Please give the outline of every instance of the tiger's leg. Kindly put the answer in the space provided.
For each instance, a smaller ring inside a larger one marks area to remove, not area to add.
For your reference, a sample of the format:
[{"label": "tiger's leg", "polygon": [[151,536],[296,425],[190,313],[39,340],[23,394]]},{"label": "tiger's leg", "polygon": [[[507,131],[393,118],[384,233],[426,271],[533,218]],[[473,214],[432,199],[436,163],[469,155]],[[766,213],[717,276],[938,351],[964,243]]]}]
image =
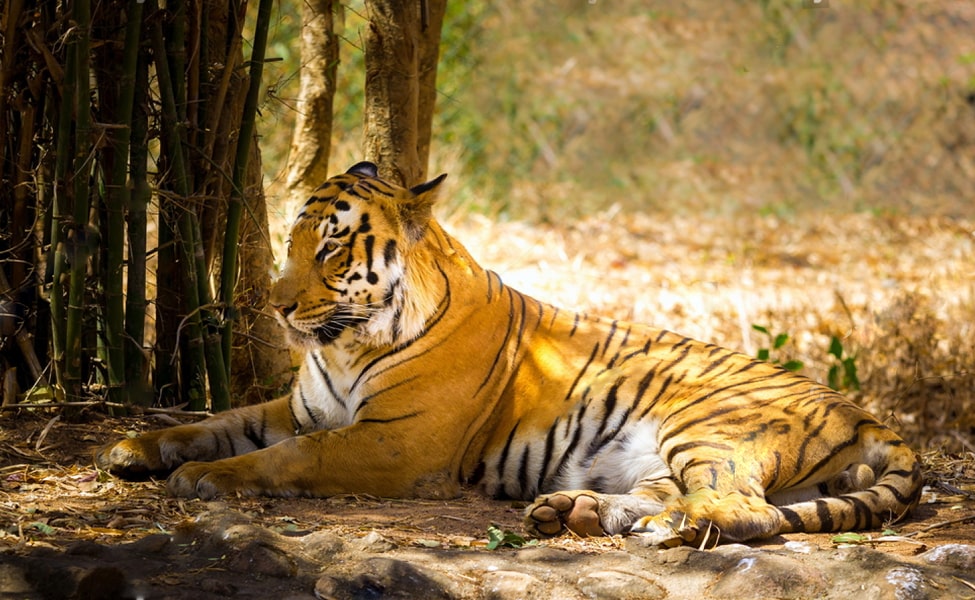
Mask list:
[{"label": "tiger's leg", "polygon": [[561,491],[540,496],[526,509],[524,523],[530,533],[541,536],[555,536],[567,529],[580,536],[612,535],[629,531],[632,524],[642,517],[659,513],[664,509],[665,501],[681,494],[676,485],[671,479],[659,479],[642,483],[628,494],[604,494],[587,490]]},{"label": "tiger's leg", "polygon": [[745,490],[719,491],[709,488],[702,488],[672,500],[660,513],[642,517],[634,523],[630,531],[643,537],[648,544],[670,547],[685,544],[710,545],[771,537],[782,530],[784,518],[781,512],[766,501],[763,494]]},{"label": "tiger's leg", "polygon": [[797,489],[786,489],[767,495],[768,502],[777,506],[782,506],[795,503],[856,492],[868,489],[876,483],[876,475],[872,468],[865,464],[860,463],[852,465],[832,478],[819,484]]},{"label": "tiger's leg", "polygon": [[210,461],[245,453],[274,444],[296,434],[288,406],[289,398],[285,397],[266,403],[227,411],[198,423],[177,426],[144,434],[139,437],[126,439],[103,446],[95,451],[94,460],[97,467],[117,475],[135,477],[151,473],[167,473],[189,461]]},{"label": "tiger's leg", "polygon": [[386,497],[447,499],[459,495],[459,477],[451,468],[452,456],[428,451],[428,444],[415,444],[416,434],[413,422],[358,423],[338,430],[322,430],[289,438],[267,448],[210,462],[187,462],[171,474],[166,482],[169,490],[174,496],[208,499],[222,495],[294,497],[327,497],[339,494],[360,493]]}]

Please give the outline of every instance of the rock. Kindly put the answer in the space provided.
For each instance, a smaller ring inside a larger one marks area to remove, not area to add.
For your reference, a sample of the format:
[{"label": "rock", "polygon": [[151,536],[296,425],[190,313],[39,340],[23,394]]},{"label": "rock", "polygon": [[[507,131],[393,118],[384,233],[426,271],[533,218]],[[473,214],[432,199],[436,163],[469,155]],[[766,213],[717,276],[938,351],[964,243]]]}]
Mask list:
[{"label": "rock", "polygon": [[919,558],[930,564],[941,565],[961,570],[970,572],[975,569],[975,545],[963,544],[946,544],[932,549],[920,555]]},{"label": "rock", "polygon": [[441,575],[421,566],[411,564],[405,561],[381,557],[377,557],[360,562],[343,565],[341,569],[337,568],[325,574],[317,580],[315,587],[315,595],[323,600],[347,600],[381,598],[422,598],[426,600],[449,599],[457,597],[446,589],[450,586],[443,581]]},{"label": "rock", "polygon": [[783,546],[785,549],[798,554],[810,554],[814,552],[817,552],[821,549],[817,545],[809,542],[793,541],[788,541]]},{"label": "rock", "polygon": [[137,553],[156,554],[163,552],[171,547],[172,539],[171,535],[160,533],[148,535],[125,546],[127,549]]},{"label": "rock", "polygon": [[65,550],[65,555],[97,557],[105,553],[107,547],[92,541],[80,541],[68,546]]},{"label": "rock", "polygon": [[236,587],[230,583],[215,579],[205,579],[200,582],[200,587],[201,591],[223,597],[229,597],[235,595],[237,591]]},{"label": "rock", "polygon": [[[926,600],[929,596],[926,591],[925,580],[923,574],[919,570],[912,567],[903,566],[894,568],[887,572],[885,578],[887,583],[891,586],[895,600]],[[888,598],[891,595],[886,594]]]},{"label": "rock", "polygon": [[712,591],[715,596],[723,598],[750,599],[771,598],[808,598],[824,596],[829,589],[829,583],[822,573],[792,558],[748,549],[748,551],[738,551],[736,564],[721,574],[712,586]]},{"label": "rock", "polygon": [[652,600],[661,600],[668,597],[668,592],[655,581],[646,577],[627,572],[614,570],[605,570],[590,573],[579,579],[577,583],[580,590],[589,598],[597,600],[622,600],[629,599]]},{"label": "rock", "polygon": [[254,542],[230,556],[224,566],[229,570],[237,572],[280,578],[294,576],[297,572],[297,566],[295,562],[288,554],[259,542]]},{"label": "rock", "polygon": [[382,553],[387,552],[396,548],[396,544],[390,541],[375,531],[371,531],[363,537],[353,541],[350,545],[357,551],[371,553]]},{"label": "rock", "polygon": [[28,582],[23,572],[19,567],[9,564],[0,563],[0,598],[15,598],[28,599],[41,598],[42,596],[34,591],[34,589]]},{"label": "rock", "polygon": [[523,600],[542,598],[548,598],[549,594],[545,589],[545,585],[538,579],[528,574],[509,570],[498,570],[485,573],[482,579],[483,593],[486,600]]},{"label": "rock", "polygon": [[125,592],[128,586],[125,574],[118,567],[94,567],[79,577],[74,597],[95,600],[110,600],[125,597]]},{"label": "rock", "polygon": [[317,560],[323,560],[336,554],[342,552],[346,545],[344,540],[337,535],[324,531],[316,531],[299,538],[298,538],[301,545],[306,554]]}]

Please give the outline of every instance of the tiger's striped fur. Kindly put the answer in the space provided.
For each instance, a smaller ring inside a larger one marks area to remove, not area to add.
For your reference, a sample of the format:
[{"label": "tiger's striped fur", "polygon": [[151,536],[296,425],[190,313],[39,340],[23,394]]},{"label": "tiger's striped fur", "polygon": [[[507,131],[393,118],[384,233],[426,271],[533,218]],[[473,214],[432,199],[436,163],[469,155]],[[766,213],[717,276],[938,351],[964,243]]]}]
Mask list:
[{"label": "tiger's striped fur", "polygon": [[922,475],[914,453],[891,430],[832,390],[766,362],[659,329],[559,310],[507,287],[495,273],[483,269],[430,215],[438,179],[408,191],[378,179],[374,165],[362,163],[326,182],[301,210],[291,231],[289,258],[270,298],[292,343],[306,352],[291,396],[106,446],[96,453],[97,465],[117,473],[173,470],[168,486],[175,495],[209,497],[221,494],[326,496],[351,492],[398,497],[452,497],[463,483],[480,485],[491,496],[534,500],[525,517],[529,530],[549,536],[568,528],[582,534],[638,532],[654,543],[749,540],[792,531],[831,531],[873,528],[905,516],[918,501]]}]

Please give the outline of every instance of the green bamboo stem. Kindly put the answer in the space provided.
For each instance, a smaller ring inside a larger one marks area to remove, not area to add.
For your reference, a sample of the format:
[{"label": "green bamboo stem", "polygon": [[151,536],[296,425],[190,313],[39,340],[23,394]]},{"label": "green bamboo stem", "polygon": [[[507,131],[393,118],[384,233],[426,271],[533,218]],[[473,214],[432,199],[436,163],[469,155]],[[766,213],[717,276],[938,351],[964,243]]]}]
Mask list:
[{"label": "green bamboo stem", "polygon": [[51,243],[50,261],[53,266],[50,297],[52,358],[56,393],[60,396],[58,400],[65,401],[64,394],[66,382],[65,364],[66,346],[65,274],[67,267],[63,226],[70,209],[67,191],[67,176],[70,164],[73,103],[76,86],[76,44],[68,44],[63,92],[58,114],[56,155],[54,171],[54,194],[50,233]]},{"label": "green bamboo stem", "polygon": [[183,122],[185,122],[186,112],[186,88],[184,75],[186,67],[186,12],[187,0],[167,0],[167,10],[171,15],[171,26],[165,35],[166,53],[170,75],[170,81],[175,102],[176,113]]},{"label": "green bamboo stem", "polygon": [[[126,346],[125,367],[125,378],[129,388],[129,401],[136,404],[147,405],[151,402],[145,370],[146,362],[143,350],[145,331],[146,291],[147,209],[151,194],[147,176],[148,147],[146,143],[148,131],[148,118],[143,110],[133,111],[131,122],[130,159],[130,178],[132,186],[127,207],[129,255],[126,286],[125,327]],[[135,77],[135,89],[134,106],[142,106],[147,97],[148,79],[148,68],[145,53],[139,52]]]},{"label": "green bamboo stem", "polygon": [[90,15],[90,5],[88,0],[75,0],[73,13],[75,32],[74,42],[75,48],[75,127],[74,176],[73,238],[68,240],[71,247],[70,282],[66,315],[65,362],[65,384],[68,400],[81,396],[82,324],[88,244],[86,227],[89,207],[89,180],[91,149],[90,142],[91,130],[89,85]]},{"label": "green bamboo stem", "polygon": [[260,0],[251,57],[249,86],[244,105],[240,129],[238,137],[233,172],[233,185],[229,201],[227,217],[227,230],[224,241],[221,275],[220,299],[225,307],[225,318],[222,337],[224,362],[229,367],[231,359],[233,321],[235,317],[233,298],[237,275],[237,261],[240,225],[243,205],[243,192],[251,141],[253,135],[262,79],[268,31],[271,16],[272,0]]},{"label": "green bamboo stem", "polygon": [[[194,236],[191,209],[182,205],[179,209],[178,225],[180,253],[182,257],[180,272],[184,285],[184,299],[187,315],[180,333],[185,340],[185,352],[182,358],[190,368],[187,395],[192,410],[203,410],[207,404],[203,376],[206,363],[201,327],[199,294],[193,247]],[[178,128],[178,119],[173,87],[166,55],[161,23],[157,21],[152,28],[151,34],[163,114],[160,123],[164,151],[168,157],[168,163],[173,175],[173,189],[182,202],[188,201],[190,190],[186,162],[183,155],[182,141]]]},{"label": "green bamboo stem", "polygon": [[[201,313],[208,314],[212,303],[206,277],[205,262],[194,212],[183,206],[178,220],[183,266],[181,273],[183,277],[185,298],[187,305],[187,342],[193,373],[190,379],[202,381],[198,367],[205,367],[210,389],[212,404],[219,406],[229,406],[229,390],[228,379],[219,343],[209,334],[204,338]],[[162,129],[164,145],[171,158],[174,177],[174,189],[181,198],[188,199],[190,190],[187,164],[183,155],[181,137],[178,132],[176,105],[168,67],[163,58],[164,46],[161,26],[157,22],[152,31],[152,43],[157,56],[156,64],[163,110]],[[191,394],[189,403],[197,410],[204,409],[206,401],[205,394]],[[205,322],[209,325],[209,317]]]},{"label": "green bamboo stem", "polygon": [[108,401],[118,403],[127,401],[125,381],[125,348],[124,339],[125,309],[123,291],[123,272],[125,229],[125,208],[129,201],[130,192],[126,184],[131,127],[143,3],[133,2],[127,4],[127,19],[117,111],[117,118],[121,127],[114,131],[113,142],[113,160],[105,197],[107,220],[105,279],[105,337],[107,349]]}]

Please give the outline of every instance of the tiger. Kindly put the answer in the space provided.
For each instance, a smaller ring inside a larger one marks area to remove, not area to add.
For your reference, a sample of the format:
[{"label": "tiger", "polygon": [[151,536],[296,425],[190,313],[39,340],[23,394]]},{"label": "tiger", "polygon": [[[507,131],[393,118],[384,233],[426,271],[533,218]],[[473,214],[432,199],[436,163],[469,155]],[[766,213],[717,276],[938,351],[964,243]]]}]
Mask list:
[{"label": "tiger", "polygon": [[107,445],[94,451],[96,467],[122,477],[168,472],[167,488],[174,496],[207,499],[222,495],[304,497],[366,494],[378,497],[448,499],[467,489],[525,502],[524,525],[534,536],[630,534],[656,546],[753,541],[793,532],[829,532],[877,528],[908,516],[918,501],[923,477],[917,456],[897,434],[836,391],[780,366],[666,330],[557,308],[507,287],[497,273],[483,268],[432,216],[443,175],[409,189],[381,179],[374,163],[361,162],[324,182],[300,209],[290,231],[287,258],[270,291],[269,306],[303,359],[289,395]]}]

